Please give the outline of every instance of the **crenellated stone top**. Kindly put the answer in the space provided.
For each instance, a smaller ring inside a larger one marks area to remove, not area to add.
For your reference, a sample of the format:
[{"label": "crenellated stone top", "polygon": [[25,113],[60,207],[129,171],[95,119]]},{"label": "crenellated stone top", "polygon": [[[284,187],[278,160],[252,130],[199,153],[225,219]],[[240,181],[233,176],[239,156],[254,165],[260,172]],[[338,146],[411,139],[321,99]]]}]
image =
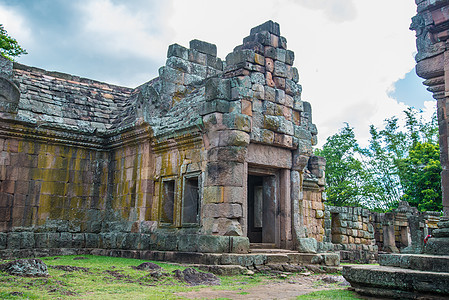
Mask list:
[{"label": "crenellated stone top", "polygon": [[20,97],[17,107],[17,120],[42,128],[48,126],[62,130],[86,132],[100,137],[119,133],[146,124],[151,127],[153,136],[162,139],[185,133],[190,130],[203,131],[211,115],[219,114],[218,118],[223,120],[228,129],[239,130],[249,134],[251,142],[274,145],[291,149],[299,149],[299,153],[311,153],[311,148],[316,142],[317,131],[311,116],[311,105],[301,99],[302,87],[299,83],[298,71],[294,65],[294,52],[287,49],[287,40],[280,35],[279,24],[269,21],[252,29],[249,36],[227,56],[225,62],[217,56],[217,45],[198,40],[192,40],[188,48],[175,44],[168,46],[166,65],[160,68],[158,77],[134,89],[112,85],[63,73],[51,72],[14,63],[14,69],[6,62],[0,65],[1,77],[9,76],[19,85]]}]

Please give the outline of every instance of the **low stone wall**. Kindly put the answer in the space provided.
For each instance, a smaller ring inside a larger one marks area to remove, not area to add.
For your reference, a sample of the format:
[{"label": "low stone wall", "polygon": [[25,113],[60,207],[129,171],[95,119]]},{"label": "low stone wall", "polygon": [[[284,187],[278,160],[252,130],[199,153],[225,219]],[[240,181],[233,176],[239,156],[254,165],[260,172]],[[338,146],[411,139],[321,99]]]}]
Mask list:
[{"label": "low stone wall", "polygon": [[324,222],[325,228],[325,242],[332,242],[332,250],[340,252],[340,257],[341,261],[352,262],[374,262],[377,258],[377,248],[374,236],[374,227],[372,223],[373,217],[369,210],[356,207],[345,207],[325,206],[325,218]]},{"label": "low stone wall", "polygon": [[[423,238],[429,234],[432,235],[433,230],[438,228],[437,224],[440,219],[441,213],[432,211],[424,212],[419,212],[415,209],[409,206],[408,203],[402,202],[397,209],[387,213],[371,213],[373,225],[375,230],[375,236],[376,244],[380,251],[393,252],[401,251],[410,246],[413,242],[416,232],[411,232],[410,226],[411,226],[409,218],[414,216],[417,223],[416,226],[420,232],[420,240],[414,242],[416,243],[423,244]],[[385,236],[389,236],[389,233],[385,232],[390,225],[391,236],[390,244],[394,243],[395,249],[390,249],[392,245],[388,246],[389,242],[385,243]]]},{"label": "low stone wall", "polygon": [[37,227],[34,231],[17,228],[15,231],[0,233],[0,258],[31,256],[35,253],[41,255],[50,254],[59,249],[70,249],[75,253],[86,251],[90,249],[119,250],[150,250],[169,251],[215,253],[247,253],[249,248],[249,242],[246,237],[226,236],[201,235],[194,231],[171,229],[165,230],[142,226],[141,232],[129,232],[117,231],[90,233],[79,232],[67,227],[62,226],[50,231],[43,231]]}]

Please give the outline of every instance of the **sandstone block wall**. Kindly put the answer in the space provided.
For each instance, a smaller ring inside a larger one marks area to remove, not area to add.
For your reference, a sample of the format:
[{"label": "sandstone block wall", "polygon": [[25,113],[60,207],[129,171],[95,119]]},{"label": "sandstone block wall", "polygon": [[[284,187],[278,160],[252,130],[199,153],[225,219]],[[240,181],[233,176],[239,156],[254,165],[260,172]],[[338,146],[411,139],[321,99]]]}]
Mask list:
[{"label": "sandstone block wall", "polygon": [[323,241],[324,226],[322,196],[324,181],[324,161],[312,155],[312,147],[316,142],[317,128],[312,122],[311,105],[302,100],[297,68],[293,67],[294,53],[287,49],[287,40],[280,35],[279,24],[270,21],[252,29],[249,36],[222,61],[217,55],[216,46],[199,40],[192,40],[188,48],[176,44],[169,46],[166,65],[160,69],[158,77],[134,89],[116,86],[71,75],[48,71],[0,60],[0,232],[0,248],[9,253],[14,249],[54,249],[65,245],[70,249],[109,249],[149,251],[153,249],[177,251],[243,252],[248,250],[248,176],[263,178],[263,189],[270,226],[264,226],[264,232],[272,237],[269,242],[285,248],[294,248],[298,239],[303,238]]},{"label": "sandstone block wall", "polygon": [[1,181],[0,198],[1,216],[0,221],[1,231],[8,231],[16,227],[25,227],[44,226],[48,219],[73,220],[72,225],[86,230],[87,222],[93,218],[95,213],[105,208],[107,191],[108,159],[107,153],[80,148],[50,144],[43,142],[6,138],[0,140],[2,146]]},{"label": "sandstone block wall", "polygon": [[340,257],[342,261],[374,262],[377,258],[377,249],[376,242],[374,235],[373,217],[369,210],[358,207],[342,207],[326,206],[325,211],[325,242],[331,242],[335,251],[340,251]]}]

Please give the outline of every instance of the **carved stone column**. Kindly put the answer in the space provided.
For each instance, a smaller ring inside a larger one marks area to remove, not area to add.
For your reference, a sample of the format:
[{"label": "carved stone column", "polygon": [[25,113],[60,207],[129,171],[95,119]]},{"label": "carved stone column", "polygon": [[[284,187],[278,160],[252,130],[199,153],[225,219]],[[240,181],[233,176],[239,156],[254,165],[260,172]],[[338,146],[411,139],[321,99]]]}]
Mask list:
[{"label": "carved stone column", "polygon": [[437,109],[439,128],[440,159],[442,168],[442,196],[444,216],[439,224],[439,229],[434,232],[434,238],[429,240],[425,251],[428,253],[439,254],[449,254],[449,147],[448,143],[449,133],[448,127],[449,115],[447,108],[449,102],[449,0],[415,0],[417,5],[417,15],[412,18],[412,23],[410,29],[415,30],[417,39],[416,42],[418,52],[415,58],[417,62],[416,69],[417,75],[425,79],[424,84],[428,86],[428,90],[432,92],[434,97],[437,101]]}]

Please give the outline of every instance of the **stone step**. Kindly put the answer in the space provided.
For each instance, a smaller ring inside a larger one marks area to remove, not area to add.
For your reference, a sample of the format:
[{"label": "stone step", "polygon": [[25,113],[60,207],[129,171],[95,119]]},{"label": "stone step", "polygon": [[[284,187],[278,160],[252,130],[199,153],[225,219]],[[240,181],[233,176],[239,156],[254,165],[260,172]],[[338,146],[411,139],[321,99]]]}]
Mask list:
[{"label": "stone step", "polygon": [[277,248],[275,244],[271,243],[250,243],[250,249],[275,249]]},{"label": "stone step", "polygon": [[259,249],[255,248],[257,249],[251,249],[250,252],[253,253],[299,253],[296,251],[284,249],[265,249],[263,248]]},{"label": "stone step", "polygon": [[420,254],[380,254],[378,257],[380,265],[385,266],[397,267],[416,270],[436,272],[444,272],[449,273],[449,256],[432,255]]},{"label": "stone step", "polygon": [[422,299],[418,297],[429,297],[425,299],[449,299],[449,273],[433,272],[407,269],[389,266],[367,265],[351,265],[347,266],[343,266],[343,277],[349,282],[356,292],[363,294],[374,296],[378,298],[386,297],[402,299]]}]

